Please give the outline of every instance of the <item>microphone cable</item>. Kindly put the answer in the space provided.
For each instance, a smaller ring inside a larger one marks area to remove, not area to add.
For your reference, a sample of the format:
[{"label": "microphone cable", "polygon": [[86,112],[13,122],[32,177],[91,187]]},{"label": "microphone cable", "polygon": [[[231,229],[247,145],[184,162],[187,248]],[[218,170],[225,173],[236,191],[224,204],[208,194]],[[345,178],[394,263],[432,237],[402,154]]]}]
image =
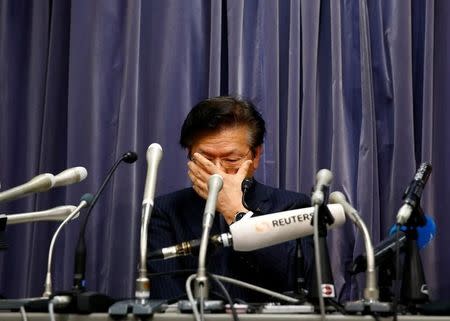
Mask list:
[{"label": "microphone cable", "polygon": [[[274,291],[239,280],[215,274],[209,274],[210,276],[215,277],[221,281],[230,283],[239,286],[247,288],[251,290],[271,296],[282,300],[291,303],[297,303],[300,301],[294,298]],[[201,314],[198,309],[192,290],[191,283],[196,278],[196,274],[191,274],[187,279],[185,285],[186,293],[189,301],[191,305],[194,316],[196,321],[201,321]]]},{"label": "microphone cable", "polygon": [[164,276],[172,276],[170,275],[181,276],[186,274],[190,274],[189,275],[196,272],[196,269],[182,269],[178,270],[162,272],[150,273],[147,274],[149,278],[152,278]]},{"label": "microphone cable", "polygon": [[246,178],[242,181],[241,185],[242,195],[242,203],[245,208],[250,211],[254,212],[256,211],[252,210],[246,202],[245,197],[247,193],[251,188],[252,187],[254,182],[252,178]]},{"label": "microphone cable", "polygon": [[22,319],[22,321],[28,321],[27,314],[24,306],[22,304],[19,309],[20,314]]},{"label": "microphone cable", "polygon": [[216,275],[209,273],[208,272],[209,277],[211,277],[217,284],[223,293],[229,303],[232,315],[234,321],[239,321],[239,319],[236,310],[234,306],[234,303],[229,293],[222,282],[220,280]]},{"label": "microphone cable", "polygon": [[399,237],[400,225],[396,223],[396,227],[395,252],[395,279],[394,286],[393,307],[392,305],[393,311],[393,321],[397,321],[398,303],[400,294],[399,293],[400,267],[400,252],[399,248],[400,246],[399,241]]}]

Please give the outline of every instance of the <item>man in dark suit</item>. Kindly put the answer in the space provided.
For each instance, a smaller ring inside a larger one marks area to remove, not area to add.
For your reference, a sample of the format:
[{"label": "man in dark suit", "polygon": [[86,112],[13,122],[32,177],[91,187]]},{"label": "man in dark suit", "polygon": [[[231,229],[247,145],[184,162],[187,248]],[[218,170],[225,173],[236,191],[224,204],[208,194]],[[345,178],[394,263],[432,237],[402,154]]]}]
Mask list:
[{"label": "man in dark suit", "polygon": [[[217,213],[211,231],[211,235],[228,232],[229,225],[245,216],[260,215],[310,206],[310,198],[303,194],[273,188],[262,184],[253,179],[253,174],[259,165],[265,133],[265,123],[260,114],[250,102],[231,97],[216,97],[199,102],[190,112],[185,120],[181,130],[180,145],[188,151],[188,174],[192,183],[192,187],[156,198],[150,224],[149,245],[151,251],[201,237],[203,213],[208,192],[207,187],[208,178],[213,174],[220,174],[223,178],[223,187],[219,194],[216,209]],[[241,280],[279,292],[294,290],[296,267],[295,257],[296,243],[292,241],[250,252],[235,252],[231,248],[219,249],[208,254],[207,271]],[[186,274],[180,273],[152,276],[151,298],[178,299],[184,296]],[[187,256],[163,261],[149,261],[149,272],[160,273],[188,270],[195,272],[199,258]],[[267,297],[255,292],[230,285],[228,289],[232,298],[238,298],[251,302],[268,301]],[[304,256],[307,260],[304,277],[309,280],[312,272],[310,259],[313,255],[311,240],[303,240],[301,248]],[[249,178],[249,187],[243,198],[242,183],[245,178]],[[215,288],[211,290],[214,297]]]}]

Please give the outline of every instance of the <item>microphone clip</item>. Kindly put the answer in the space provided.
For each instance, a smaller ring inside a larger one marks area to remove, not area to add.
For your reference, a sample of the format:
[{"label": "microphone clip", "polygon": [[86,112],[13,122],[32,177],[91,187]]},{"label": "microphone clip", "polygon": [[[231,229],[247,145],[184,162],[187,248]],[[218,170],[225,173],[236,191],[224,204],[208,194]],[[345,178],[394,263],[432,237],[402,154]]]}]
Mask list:
[{"label": "microphone clip", "polygon": [[404,223],[405,226],[415,228],[420,226],[421,227],[425,226],[427,222],[424,212],[421,206],[419,205],[418,205],[412,210],[411,215],[405,224]]},{"label": "microphone clip", "polygon": [[[328,207],[325,203],[321,205],[320,205],[318,209],[318,213],[317,217],[318,221],[319,236],[324,237],[328,236],[327,235],[327,225],[332,225],[335,221],[335,220]],[[310,225],[311,224],[313,227],[315,217],[312,217]]]}]

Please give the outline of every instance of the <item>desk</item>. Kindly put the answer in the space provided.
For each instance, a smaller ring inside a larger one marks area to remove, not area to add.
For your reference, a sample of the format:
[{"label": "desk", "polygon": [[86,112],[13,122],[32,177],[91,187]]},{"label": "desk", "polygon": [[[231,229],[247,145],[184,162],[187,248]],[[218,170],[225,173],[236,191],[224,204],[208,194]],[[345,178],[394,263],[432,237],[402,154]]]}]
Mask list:
[{"label": "desk", "polygon": [[[239,320],[244,321],[318,321],[322,319],[319,314],[239,314]],[[95,313],[88,315],[64,314],[56,314],[56,321],[114,321],[121,320],[132,321],[141,320],[129,314],[127,317],[120,319],[111,319],[108,314],[102,313]],[[158,313],[148,320],[157,321],[194,321],[192,314],[171,313]],[[335,314],[326,314],[326,320],[333,321],[366,321],[375,320],[374,317],[367,315],[363,316]],[[399,321],[450,321],[450,316],[434,316],[412,315],[402,315],[397,317]],[[0,312],[0,321],[22,321],[22,315],[18,312]],[[233,321],[232,316],[228,314],[206,314],[204,320],[215,321]],[[50,321],[48,313],[27,313],[27,317],[29,321]],[[389,321],[393,319],[392,317],[382,317],[377,320],[385,321]]]}]

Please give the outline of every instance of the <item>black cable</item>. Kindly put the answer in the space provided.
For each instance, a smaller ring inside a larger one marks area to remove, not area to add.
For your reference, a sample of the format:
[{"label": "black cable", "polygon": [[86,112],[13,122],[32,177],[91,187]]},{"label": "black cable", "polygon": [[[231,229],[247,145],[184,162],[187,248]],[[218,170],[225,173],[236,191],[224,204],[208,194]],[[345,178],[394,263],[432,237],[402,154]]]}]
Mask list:
[{"label": "black cable", "polygon": [[243,205],[247,210],[252,211],[254,212],[245,201],[245,197],[247,193],[253,185],[253,179],[251,178],[246,178],[242,181],[241,185],[242,195],[242,203]]},{"label": "black cable", "polygon": [[239,321],[239,319],[237,313],[230,295],[223,284],[215,275],[209,274],[209,275],[218,285],[222,291],[230,305],[230,307],[234,321]]},{"label": "black cable", "polygon": [[332,306],[342,314],[345,315],[346,313],[346,311],[342,305],[335,300],[330,298],[325,299],[325,300],[328,304]]},{"label": "black cable", "polygon": [[195,269],[180,269],[182,270],[178,270],[163,272],[149,273],[146,275],[150,278],[165,276],[172,275],[178,275],[189,274],[189,275],[197,272],[197,270]]},{"label": "black cable", "polygon": [[395,277],[394,288],[393,307],[393,321],[397,321],[398,304],[399,294],[399,290],[400,270],[400,266],[399,237],[399,233],[400,228],[399,224],[396,224],[396,233],[395,245],[396,243],[395,250],[395,255],[396,259],[395,264]]}]

